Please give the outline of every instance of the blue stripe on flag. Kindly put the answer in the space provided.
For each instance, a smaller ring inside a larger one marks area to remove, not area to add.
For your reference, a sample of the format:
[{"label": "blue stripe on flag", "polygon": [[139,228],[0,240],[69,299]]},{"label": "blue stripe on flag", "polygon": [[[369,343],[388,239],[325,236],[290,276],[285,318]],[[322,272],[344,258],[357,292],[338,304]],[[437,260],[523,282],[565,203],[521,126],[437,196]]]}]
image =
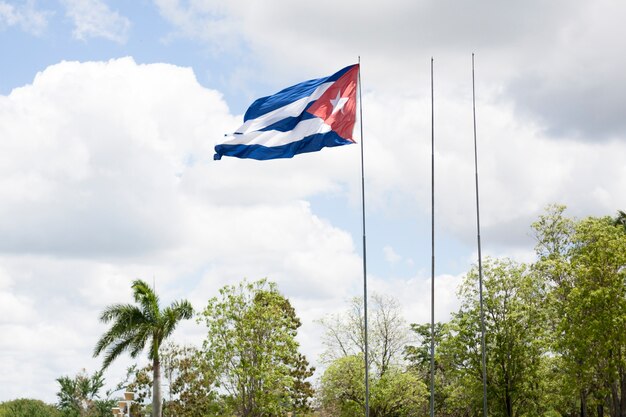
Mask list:
[{"label": "blue stripe on flag", "polygon": [[322,78],[306,81],[286,88],[273,95],[257,99],[253,102],[244,115],[244,122],[248,120],[257,118],[269,112],[289,104],[302,98],[310,96],[320,85],[328,82],[332,82],[338,79],[354,65],[351,65],[330,76]]},{"label": "blue stripe on flag", "polygon": [[317,116],[304,112],[300,116],[296,117],[288,117],[280,120],[270,125],[258,130],[261,131],[270,131],[272,130],[282,132],[286,132],[294,129],[300,121],[316,118]]},{"label": "blue stripe on flag", "polygon": [[231,156],[241,158],[246,158],[260,160],[265,160],[281,158],[290,158],[297,154],[302,153],[315,152],[320,150],[325,147],[332,147],[345,145],[355,143],[342,138],[333,131],[325,133],[320,133],[305,137],[301,140],[280,146],[273,147],[269,147],[261,145],[232,145],[222,144],[215,147],[216,152],[214,159],[221,159],[221,156]]}]

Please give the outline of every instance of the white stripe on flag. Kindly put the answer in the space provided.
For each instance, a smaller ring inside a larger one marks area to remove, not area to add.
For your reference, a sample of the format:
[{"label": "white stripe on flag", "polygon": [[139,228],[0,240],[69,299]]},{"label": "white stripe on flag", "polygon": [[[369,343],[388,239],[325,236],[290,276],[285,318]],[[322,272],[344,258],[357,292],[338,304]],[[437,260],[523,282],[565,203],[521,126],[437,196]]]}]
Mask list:
[{"label": "white stripe on flag", "polygon": [[295,126],[292,130],[285,132],[279,132],[274,130],[264,131],[257,131],[246,134],[229,136],[229,139],[222,144],[227,145],[236,145],[243,144],[248,145],[261,144],[268,147],[279,146],[287,144],[301,140],[305,137],[318,133],[326,133],[331,131],[331,127],[325,124],[322,119],[318,118],[303,120]]},{"label": "white stripe on flag", "polygon": [[246,121],[241,127],[237,129],[236,133],[247,134],[262,129],[288,117],[295,117],[301,114],[309,103],[318,99],[334,82],[329,82],[321,85],[309,96],[297,100],[287,105],[274,110],[263,115],[257,118]]}]

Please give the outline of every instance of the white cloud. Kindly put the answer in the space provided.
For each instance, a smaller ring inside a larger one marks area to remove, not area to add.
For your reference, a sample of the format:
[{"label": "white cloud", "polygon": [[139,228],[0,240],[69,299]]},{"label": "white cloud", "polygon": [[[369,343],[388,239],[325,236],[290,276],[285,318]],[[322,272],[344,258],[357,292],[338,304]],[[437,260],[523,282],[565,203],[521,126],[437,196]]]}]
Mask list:
[{"label": "white cloud", "polygon": [[397,263],[402,260],[402,257],[396,253],[392,247],[387,245],[383,247],[383,254],[384,252],[385,259],[388,263],[393,264]]},{"label": "white cloud", "polygon": [[19,297],[7,292],[0,292],[0,325],[7,323],[21,323],[25,321],[29,321],[34,315],[34,311],[33,300],[26,297]]},{"label": "white cloud", "polygon": [[196,1],[186,2],[179,0],[154,0],[161,16],[174,27],[174,32],[167,37],[182,37],[201,40],[208,43],[215,52],[234,51],[234,47],[242,40],[241,21],[237,14],[232,13],[232,5],[230,1],[220,0],[210,2]]},{"label": "white cloud", "polygon": [[[175,243],[181,234],[181,198],[177,191],[181,182],[181,173],[188,164],[189,155],[209,151],[205,137],[218,136],[230,118],[217,93],[201,89],[190,70],[157,64],[147,71],[128,58],[108,63],[66,63],[51,67],[39,74],[32,85],[14,90],[10,96],[0,98],[3,140],[0,144],[3,155],[12,155],[0,163],[3,179],[0,184],[0,194],[5,202],[0,209],[3,215],[0,226],[4,236],[1,249],[8,252],[53,253],[72,255],[125,254],[166,248]],[[210,113],[216,115],[214,123],[207,124]]]},{"label": "white cloud", "polygon": [[621,49],[624,32],[621,16],[626,12],[626,5],[622,2],[611,0],[604,0],[592,3],[584,2],[569,11],[570,19],[563,20],[554,31],[556,35],[551,48],[542,51],[525,65],[525,71],[517,74],[506,91],[509,95],[516,97],[520,113],[540,120],[552,136],[589,141],[607,140],[623,138],[626,133],[626,124],[621,112],[626,94],[626,75],[622,69],[626,64],[626,57],[613,52]]},{"label": "white cloud", "polygon": [[0,1],[0,30],[5,26],[9,27],[14,26],[18,26],[24,31],[36,35],[40,35],[46,30],[48,22],[47,20],[50,13],[35,9],[35,4],[33,0],[28,0],[22,5],[16,5],[8,3],[5,1]]},{"label": "white cloud", "polygon": [[124,43],[126,42],[131,24],[129,19],[112,10],[101,0],[61,0],[66,8],[66,13],[73,21],[75,28],[72,35],[79,40],[86,40],[89,38],[98,37],[110,40],[119,43]]}]

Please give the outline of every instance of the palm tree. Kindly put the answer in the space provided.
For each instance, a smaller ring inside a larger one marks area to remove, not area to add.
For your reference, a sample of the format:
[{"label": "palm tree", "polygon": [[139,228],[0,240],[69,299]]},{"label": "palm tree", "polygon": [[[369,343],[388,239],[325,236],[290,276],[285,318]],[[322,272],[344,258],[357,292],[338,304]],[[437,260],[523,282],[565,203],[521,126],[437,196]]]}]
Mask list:
[{"label": "palm tree", "polygon": [[152,401],[153,417],[161,417],[161,385],[159,349],[163,341],[172,334],[178,322],[184,319],[189,319],[193,314],[193,308],[187,300],[176,301],[162,311],[159,307],[159,298],[146,282],[140,280],[135,280],[132,285],[134,300],[137,305],[127,304],[118,304],[107,306],[100,316],[100,320],[105,323],[113,322],[111,326],[104,334],[97,343],[94,350],[94,358],[106,350],[102,369],[106,369],[121,353],[127,350],[134,359],[148,346],[148,356],[153,365],[153,390]]}]

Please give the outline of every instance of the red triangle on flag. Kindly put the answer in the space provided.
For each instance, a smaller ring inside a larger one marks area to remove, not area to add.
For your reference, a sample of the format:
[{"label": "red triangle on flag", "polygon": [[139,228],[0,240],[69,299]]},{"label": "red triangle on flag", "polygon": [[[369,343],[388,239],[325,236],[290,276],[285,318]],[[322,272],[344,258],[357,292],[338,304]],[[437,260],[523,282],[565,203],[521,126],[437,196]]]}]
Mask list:
[{"label": "red triangle on flag", "polygon": [[307,110],[307,112],[319,117],[337,133],[340,137],[353,142],[353,131],[356,118],[356,92],[359,68],[359,64],[356,64],[331,85]]}]

